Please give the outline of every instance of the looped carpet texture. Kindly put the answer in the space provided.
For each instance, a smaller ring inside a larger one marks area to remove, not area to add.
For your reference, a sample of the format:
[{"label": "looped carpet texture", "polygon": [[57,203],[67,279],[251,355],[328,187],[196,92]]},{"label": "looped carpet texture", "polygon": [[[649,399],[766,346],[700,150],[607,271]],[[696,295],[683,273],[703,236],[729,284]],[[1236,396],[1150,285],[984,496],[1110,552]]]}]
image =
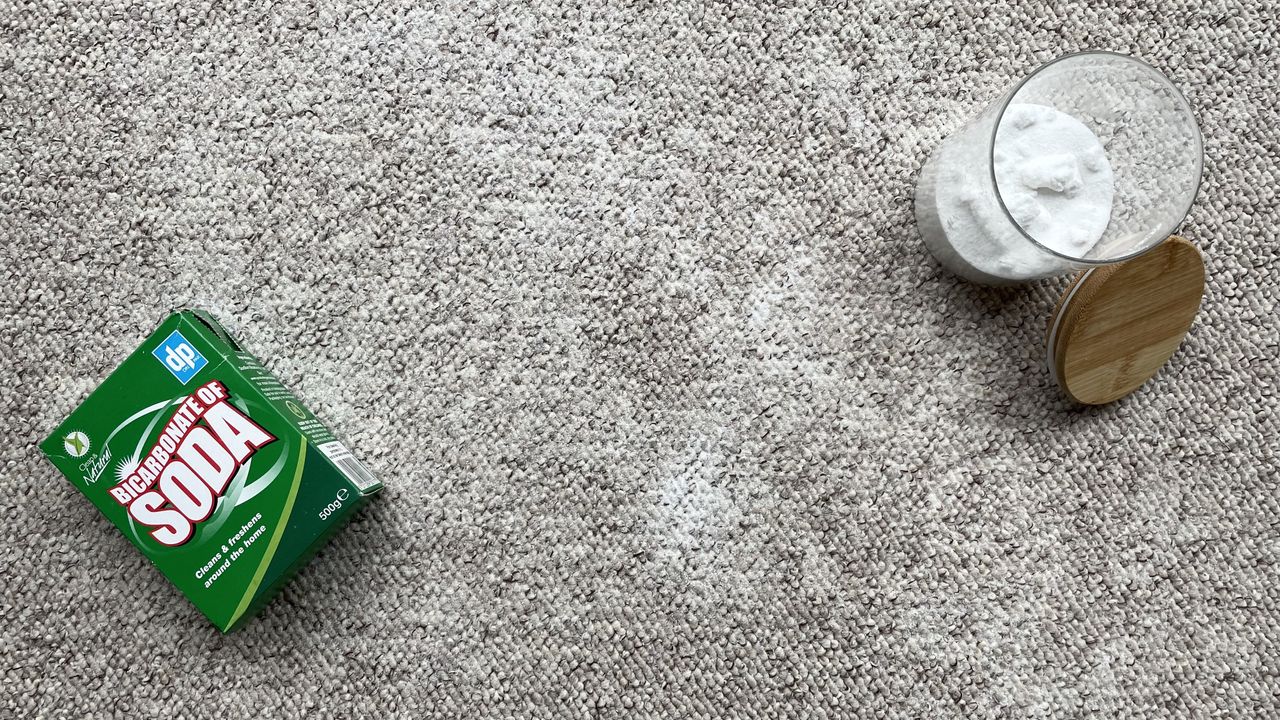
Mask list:
[{"label": "looped carpet texture", "polygon": [[[1274,717],[1280,714],[1280,494],[1277,479],[1278,107],[1276,6],[1267,3],[577,2],[0,0],[0,581],[0,717],[370,717],[705,718]],[[1181,232],[1206,253],[1209,289],[1199,318],[1174,360],[1137,395],[1103,408],[1071,406],[1050,382],[1041,344],[1060,281],[989,291],[951,278],[924,252],[911,211],[916,173],[938,142],[1041,61],[1089,47],[1131,53],[1153,63],[1185,91],[1205,130],[1206,166],[1200,196]],[[35,446],[169,310],[208,307],[345,438],[386,482],[388,490],[246,629],[223,638],[40,456]]]}]

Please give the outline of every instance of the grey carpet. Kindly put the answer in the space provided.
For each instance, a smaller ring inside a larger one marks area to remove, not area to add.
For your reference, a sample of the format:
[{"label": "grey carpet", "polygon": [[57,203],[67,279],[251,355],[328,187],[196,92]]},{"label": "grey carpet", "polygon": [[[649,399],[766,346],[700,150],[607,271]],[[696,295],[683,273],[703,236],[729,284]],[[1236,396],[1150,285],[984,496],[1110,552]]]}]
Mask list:
[{"label": "grey carpet", "polygon": [[[1259,717],[1280,715],[1280,496],[1277,479],[1278,109],[1276,10],[1188,1],[1013,8],[995,3],[641,3],[360,1],[318,2],[0,1],[0,410],[1,717],[241,717],[422,716],[515,717]],[[1135,397],[1099,410],[1067,405],[1042,367],[1042,336],[1057,284],[994,292],[956,282],[924,255],[910,212],[915,172],[942,136],[1041,60],[1092,46],[1137,54],[1164,70],[1186,91],[1206,130],[1205,186],[1184,230],[1208,255],[1209,295],[1191,336],[1167,369]],[[356,446],[388,490],[252,624],[222,638],[40,457],[34,445],[173,307],[207,306],[239,327],[241,338]]]}]

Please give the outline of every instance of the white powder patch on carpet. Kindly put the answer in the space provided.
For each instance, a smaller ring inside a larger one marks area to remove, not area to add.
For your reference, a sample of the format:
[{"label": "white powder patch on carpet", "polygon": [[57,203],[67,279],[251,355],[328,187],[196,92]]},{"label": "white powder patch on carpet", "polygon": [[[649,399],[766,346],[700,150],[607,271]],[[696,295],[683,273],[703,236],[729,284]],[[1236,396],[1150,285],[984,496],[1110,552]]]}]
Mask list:
[{"label": "white powder patch on carpet", "polygon": [[722,485],[720,464],[723,460],[716,441],[701,436],[692,440],[682,456],[676,460],[661,485],[657,501],[658,507],[656,515],[664,541],[658,557],[665,562],[675,564],[688,574],[690,580],[725,579],[722,575],[710,575],[715,571],[723,571],[717,564],[717,554],[722,552],[726,532],[738,516],[731,492]]}]

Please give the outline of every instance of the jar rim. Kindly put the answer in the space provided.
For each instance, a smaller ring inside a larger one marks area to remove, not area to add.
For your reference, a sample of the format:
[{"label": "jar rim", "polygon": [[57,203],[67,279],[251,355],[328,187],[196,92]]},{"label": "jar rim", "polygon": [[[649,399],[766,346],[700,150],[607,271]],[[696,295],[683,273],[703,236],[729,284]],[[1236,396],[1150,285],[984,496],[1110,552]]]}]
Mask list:
[{"label": "jar rim", "polygon": [[[1088,50],[1066,54],[1042,64],[1018,82],[1001,98],[988,142],[988,169],[990,180],[998,206],[1008,222],[1025,238],[1038,248],[1057,257],[1076,263],[1099,266],[1122,262],[1138,256],[1159,245],[1164,238],[1174,232],[1186,219],[1198,196],[1203,180],[1203,166],[1204,160],[1203,133],[1191,107],[1184,94],[1158,69],[1140,58],[1118,52],[1102,50]],[[1194,129],[1195,175],[1195,185],[1182,212],[1177,215],[1177,220],[1162,232],[1156,235],[1156,241],[1123,256],[1103,259],[1093,259],[1069,255],[1049,247],[1032,236],[1015,220],[1007,206],[1001,193],[995,170],[995,153],[997,136],[1005,114],[1015,98],[1026,85],[1047,70],[1060,63],[1091,56],[1114,58],[1136,64],[1147,70],[1172,93],[1183,113],[1189,118]]]}]

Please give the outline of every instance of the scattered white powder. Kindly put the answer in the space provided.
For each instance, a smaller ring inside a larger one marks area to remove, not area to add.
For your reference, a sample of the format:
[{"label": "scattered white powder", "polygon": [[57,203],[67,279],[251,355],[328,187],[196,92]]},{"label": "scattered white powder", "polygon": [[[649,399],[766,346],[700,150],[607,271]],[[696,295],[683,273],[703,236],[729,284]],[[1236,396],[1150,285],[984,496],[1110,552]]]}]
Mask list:
[{"label": "scattered white powder", "polygon": [[[1010,104],[1001,120],[993,155],[996,181],[1008,212],[1026,233],[1047,247],[1072,257],[1084,257],[1102,236],[1110,220],[1114,190],[1112,170],[1100,141],[1089,128],[1072,116],[1039,104]],[[957,138],[959,149],[940,148],[932,191],[918,207],[926,240],[944,262],[954,254],[980,273],[1007,279],[1022,279],[1055,274],[1070,269],[1071,263],[1035,247],[1009,222],[992,193],[985,159],[973,151],[986,146],[975,138]],[[932,239],[927,225],[934,228]]]}]

